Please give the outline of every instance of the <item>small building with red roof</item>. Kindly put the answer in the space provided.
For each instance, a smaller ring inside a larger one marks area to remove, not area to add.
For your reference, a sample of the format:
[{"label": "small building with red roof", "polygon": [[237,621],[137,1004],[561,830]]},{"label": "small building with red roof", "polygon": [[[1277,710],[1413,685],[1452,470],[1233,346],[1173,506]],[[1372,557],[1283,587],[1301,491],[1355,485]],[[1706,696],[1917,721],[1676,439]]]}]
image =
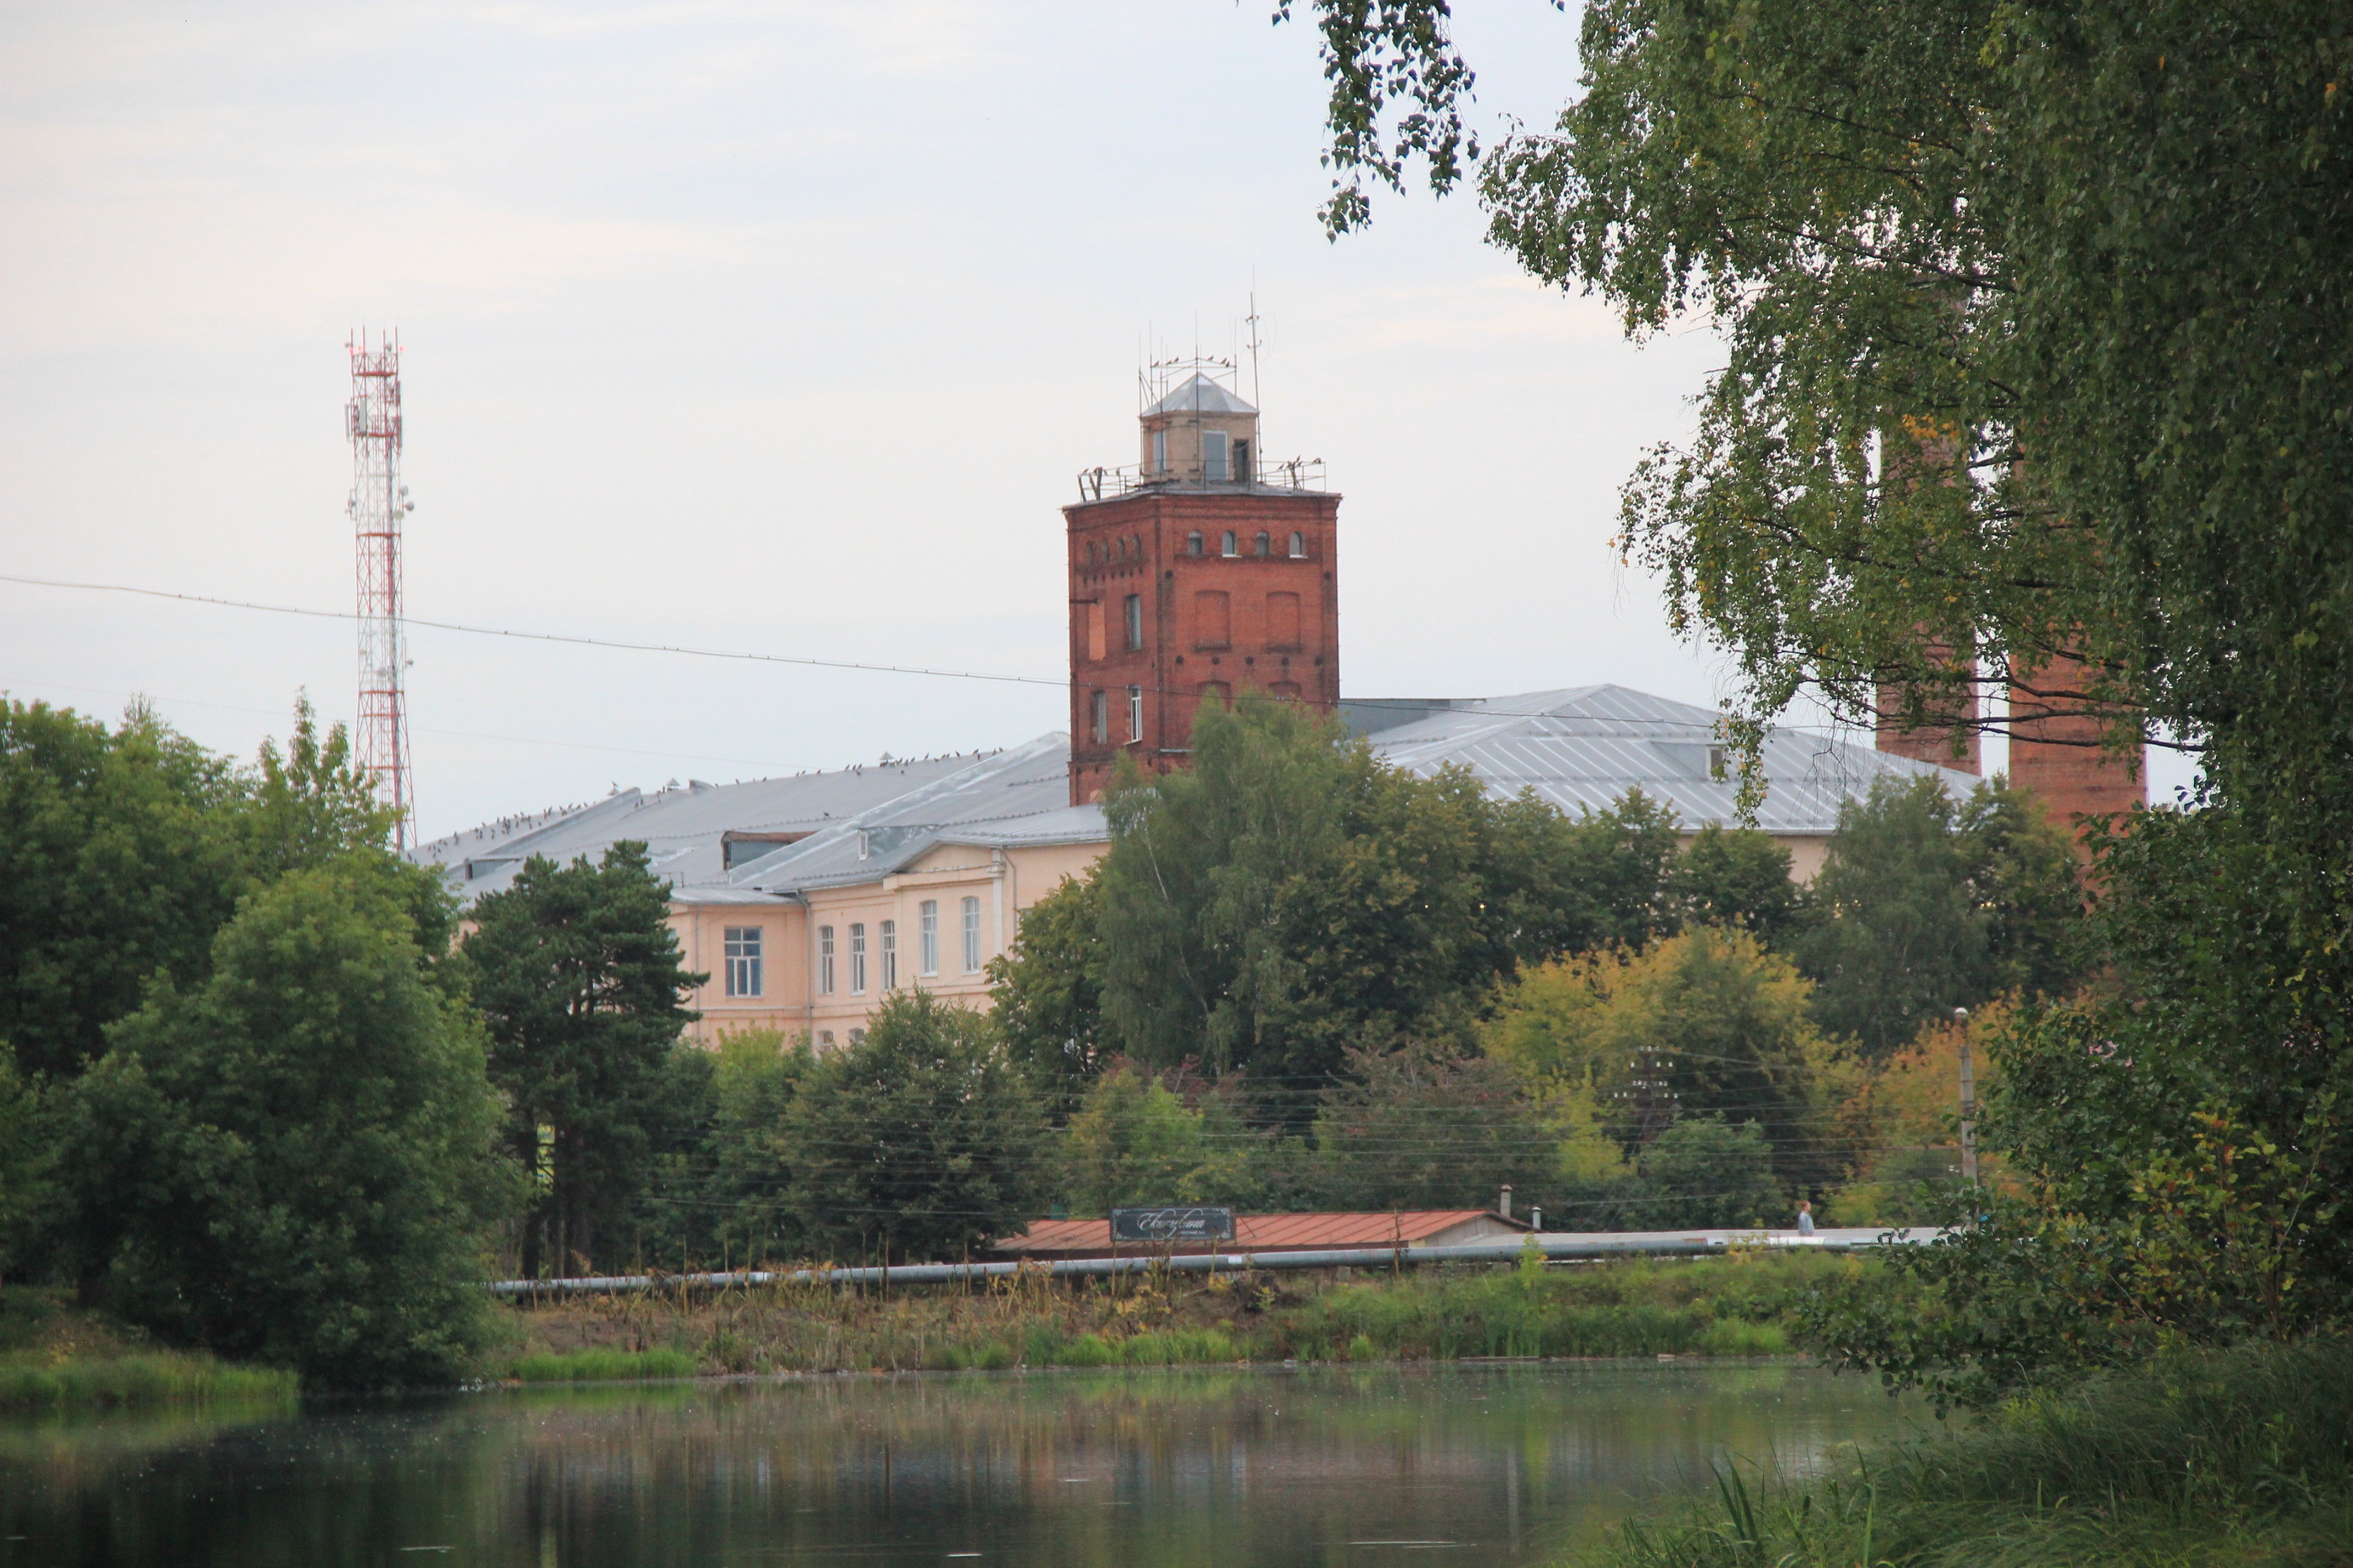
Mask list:
[{"label": "small building with red roof", "polygon": [[1230,1241],[1151,1245],[1129,1242],[1113,1247],[1109,1218],[1032,1220],[1021,1235],[994,1242],[992,1250],[1005,1258],[1052,1260],[1149,1256],[1173,1251],[1187,1253],[1266,1253],[1368,1247],[1423,1247],[1513,1240],[1533,1229],[1527,1223],[1492,1210],[1465,1210],[1237,1215],[1235,1237]]}]

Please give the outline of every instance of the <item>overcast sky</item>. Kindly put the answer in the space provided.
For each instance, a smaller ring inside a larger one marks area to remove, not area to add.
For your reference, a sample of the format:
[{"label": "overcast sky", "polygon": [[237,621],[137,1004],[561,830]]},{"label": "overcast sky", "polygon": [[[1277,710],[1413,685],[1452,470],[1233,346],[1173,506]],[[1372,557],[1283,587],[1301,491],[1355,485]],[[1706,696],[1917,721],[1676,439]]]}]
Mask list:
[{"label": "overcast sky", "polygon": [[[1369,233],[1329,245],[1318,230],[1321,85],[1312,31],[1268,26],[1266,0],[1022,3],[269,5],[12,6],[0,13],[0,517],[6,572],[331,609],[353,604],[344,342],[353,327],[397,325],[406,351],[406,602],[413,616],[537,631],[1039,677],[1033,686],[739,664],[415,632],[410,691],[421,827],[429,837],[490,817],[693,776],[719,780],[1018,742],[1065,723],[1061,507],[1082,467],[1134,461],[1135,369],[1146,350],[1231,352],[1256,279],[1266,453],[1322,458],[1341,491],[1343,681],[1350,695],[1489,695],[1610,680],[1694,701],[1716,699],[1723,663],[1671,638],[1651,586],[1609,553],[1619,484],[1645,447],[1683,435],[1715,345],[1697,331],[1630,347],[1603,306],[1539,289],[1483,243],[1475,201],[1387,200]],[[248,755],[304,689],[330,719],[355,709],[350,624],[0,584],[0,689],[111,715],[136,691],[206,744]],[[1480,76],[1480,121],[1547,118],[1573,84],[1575,20],[1539,0],[1480,0],[1458,28]]]}]

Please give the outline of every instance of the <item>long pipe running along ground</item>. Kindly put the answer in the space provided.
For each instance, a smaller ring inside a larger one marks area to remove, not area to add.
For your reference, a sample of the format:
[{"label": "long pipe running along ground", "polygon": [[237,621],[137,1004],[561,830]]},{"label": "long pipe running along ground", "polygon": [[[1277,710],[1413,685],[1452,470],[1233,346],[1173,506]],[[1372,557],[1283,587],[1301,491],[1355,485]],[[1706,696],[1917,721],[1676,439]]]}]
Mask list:
[{"label": "long pipe running along ground", "polygon": [[917,1285],[987,1280],[1026,1273],[1051,1278],[1100,1278],[1164,1268],[1172,1272],[1240,1272],[1350,1267],[1389,1268],[1406,1265],[1516,1261],[1531,1244],[1546,1260],[1591,1260],[1630,1257],[1700,1257],[1746,1249],[1853,1252],[1887,1245],[1919,1245],[1945,1235],[1941,1229],[1921,1232],[1865,1228],[1821,1230],[1816,1233],[1733,1231],[1530,1235],[1518,1240],[1437,1247],[1411,1246],[1266,1252],[1168,1254],[1120,1258],[950,1264],[943,1263],[492,1281],[488,1289],[506,1297],[607,1295],[660,1289],[728,1289],[790,1284]]}]

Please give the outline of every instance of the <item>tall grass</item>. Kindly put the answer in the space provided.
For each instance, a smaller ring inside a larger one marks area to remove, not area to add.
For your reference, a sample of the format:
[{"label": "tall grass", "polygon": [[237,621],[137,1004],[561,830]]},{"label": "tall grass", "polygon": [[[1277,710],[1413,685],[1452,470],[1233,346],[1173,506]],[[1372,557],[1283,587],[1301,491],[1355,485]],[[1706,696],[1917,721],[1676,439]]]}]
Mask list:
[{"label": "tall grass", "polygon": [[[525,1351],[636,1352],[649,1345],[675,1346],[704,1372],[744,1373],[1008,1369],[1012,1367],[1203,1364],[1245,1361],[1386,1361],[1488,1356],[1762,1355],[1796,1349],[1796,1306],[1813,1292],[1885,1289],[1886,1275],[1873,1265],[1815,1255],[1785,1254],[1658,1264],[1633,1262],[1567,1269],[1541,1266],[1437,1269],[1339,1284],[1293,1275],[1247,1279],[1155,1277],[1120,1281],[1062,1283],[1024,1277],[992,1287],[860,1294],[827,1286],[784,1286],[686,1298],[643,1296],[517,1308],[515,1325]],[[626,1371],[540,1373],[540,1377],[672,1375]]]},{"label": "tall grass", "polygon": [[49,1410],[92,1407],[292,1402],[300,1392],[296,1374],[286,1370],[229,1364],[207,1356],[152,1352],[97,1359],[56,1360],[13,1357],[0,1363],[0,1410]]},{"label": "tall grass", "polygon": [[2110,1374],[2069,1392],[2027,1400],[1959,1431],[1883,1445],[1859,1457],[1844,1473],[1808,1484],[1757,1482],[1726,1469],[1711,1509],[1665,1524],[1630,1524],[1588,1562],[1612,1568],[1850,1568],[1856,1563],[1945,1568],[2081,1564],[2353,1563],[2353,1344],[2333,1341],[2171,1359],[2141,1374]]},{"label": "tall grass", "polygon": [[673,1348],[630,1352],[598,1347],[564,1353],[540,1353],[522,1357],[512,1368],[515,1378],[525,1383],[544,1383],[640,1380],[692,1377],[698,1370],[694,1357]]}]

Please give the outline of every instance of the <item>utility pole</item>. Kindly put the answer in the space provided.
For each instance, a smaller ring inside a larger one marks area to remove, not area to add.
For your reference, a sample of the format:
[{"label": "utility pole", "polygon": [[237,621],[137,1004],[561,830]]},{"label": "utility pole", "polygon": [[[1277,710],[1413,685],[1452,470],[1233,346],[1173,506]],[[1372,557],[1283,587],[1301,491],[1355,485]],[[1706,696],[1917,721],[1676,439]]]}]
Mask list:
[{"label": "utility pole", "polygon": [[1968,1029],[1969,1013],[1967,1007],[1957,1007],[1952,1015],[1958,1033],[1959,1131],[1961,1142],[1962,1172],[1965,1183],[1973,1187],[1979,1180],[1975,1138],[1976,1101],[1974,1091],[1973,1057]]}]

